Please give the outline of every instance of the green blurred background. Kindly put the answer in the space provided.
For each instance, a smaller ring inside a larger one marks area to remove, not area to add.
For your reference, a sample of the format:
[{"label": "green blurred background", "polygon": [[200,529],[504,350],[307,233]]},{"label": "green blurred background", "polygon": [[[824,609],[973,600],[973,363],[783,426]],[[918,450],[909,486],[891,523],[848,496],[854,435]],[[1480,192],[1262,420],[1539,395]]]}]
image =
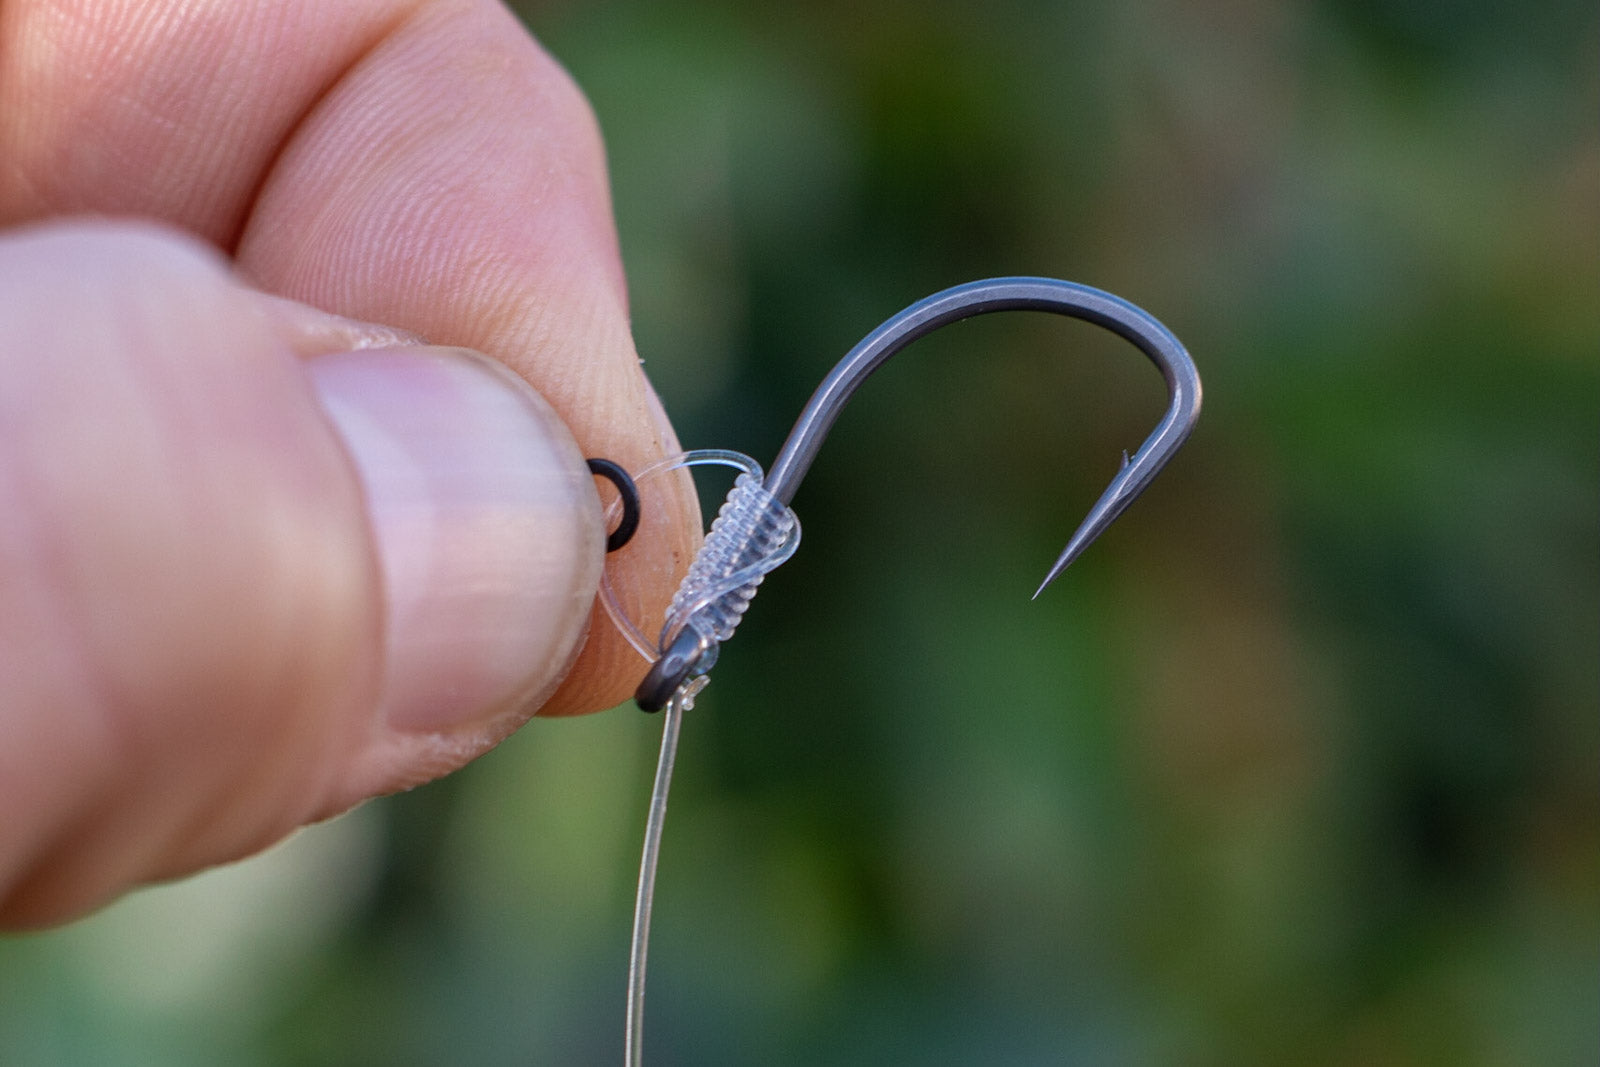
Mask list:
[{"label": "green blurred background", "polygon": [[[993,316],[930,337],[862,390],[797,498],[806,544],[763,592],[686,726],[661,870],[646,1037],[652,1064],[1590,1064],[1600,1062],[1600,183],[1594,5],[1385,0],[917,0],[771,5],[685,0],[528,4],[526,20],[589,92],[606,133],[640,350],[687,447],[735,447],[768,461],[813,385],[838,356],[884,316],[940,287],[992,274],[1052,274],[1108,288],[1151,310],[1187,342],[1206,379],[1206,412],[1192,441],[1144,499],[1037,603],[1027,598],[1085,509],[1163,410],[1161,381],[1132,349],[1088,327],[1047,316]],[[261,859],[135,897],[73,928],[0,944],[0,1062],[11,1064],[578,1064],[618,1062],[632,886],[659,721],[626,708],[578,721],[539,722],[460,775],[309,832]]]}]

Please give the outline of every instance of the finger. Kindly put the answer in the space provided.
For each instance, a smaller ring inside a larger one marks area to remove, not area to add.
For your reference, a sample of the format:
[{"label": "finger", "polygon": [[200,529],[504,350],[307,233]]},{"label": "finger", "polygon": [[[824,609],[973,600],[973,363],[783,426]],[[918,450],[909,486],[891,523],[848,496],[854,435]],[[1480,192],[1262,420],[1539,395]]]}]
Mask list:
[{"label": "finger", "polygon": [[0,923],[33,924],[71,917],[135,882],[172,875],[252,852],[306,821],[451,769],[494,744],[563,678],[581,641],[604,551],[598,499],[582,456],[559,418],[515,377],[482,357],[430,349],[380,349],[303,359],[342,335],[337,324],[318,329],[238,286],[210,256],[166,234],[104,225],[42,228],[0,240],[0,670]]},{"label": "finger", "polygon": [[[282,153],[241,239],[239,262],[269,289],[365,319],[403,325],[436,342],[467,345],[499,357],[527,378],[563,414],[586,455],[603,456],[635,471],[680,448],[632,348],[600,144],[588,107],[567,78],[499,7],[428,7],[378,45],[323,98]],[[634,618],[659,618],[699,540],[698,509],[687,478],[656,480],[644,487],[648,526],[610,562],[613,585],[625,591]],[[544,713],[564,713],[610,706],[630,695],[645,666],[597,606],[589,648]]]},{"label": "finger", "polygon": [[[333,3],[265,0],[198,6],[165,1],[117,8],[60,0],[11,0],[0,11],[0,218],[33,218],[64,211],[126,212],[157,217],[192,230],[236,253],[240,266],[264,288],[330,310],[415,331],[434,343],[475,347],[510,365],[554,405],[586,453],[639,469],[679,447],[632,347],[601,146],[588,106],[559,67],[491,0]],[[645,523],[634,544],[611,559],[613,583],[634,618],[658,618],[699,540],[699,513],[687,476],[658,479],[645,488]],[[623,700],[645,667],[598,610],[590,643],[566,683],[545,706],[548,714],[590,710]]]}]

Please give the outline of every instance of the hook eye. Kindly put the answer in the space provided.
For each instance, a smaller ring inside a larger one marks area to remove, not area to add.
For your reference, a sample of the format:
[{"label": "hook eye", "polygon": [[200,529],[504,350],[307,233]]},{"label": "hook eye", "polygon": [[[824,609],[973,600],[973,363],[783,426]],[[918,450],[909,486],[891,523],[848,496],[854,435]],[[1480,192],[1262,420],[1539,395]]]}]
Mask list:
[{"label": "hook eye", "polygon": [[589,458],[586,462],[591,473],[608,481],[616,488],[621,498],[622,514],[616,529],[609,534],[606,543],[607,554],[617,551],[629,543],[637,530],[640,518],[640,496],[636,485],[631,477],[619,464],[604,458]]}]

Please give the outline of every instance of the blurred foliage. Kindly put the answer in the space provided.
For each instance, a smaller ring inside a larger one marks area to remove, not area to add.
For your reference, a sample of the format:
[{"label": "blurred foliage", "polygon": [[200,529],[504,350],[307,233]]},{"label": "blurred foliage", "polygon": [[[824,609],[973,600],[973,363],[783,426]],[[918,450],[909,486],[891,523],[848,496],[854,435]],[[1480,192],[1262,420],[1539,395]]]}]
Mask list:
[{"label": "blurred foliage", "polygon": [[[798,496],[807,543],[770,582],[686,725],[658,895],[647,1035],[652,1063],[1592,1064],[1600,1060],[1600,616],[1596,444],[1600,437],[1600,167],[1592,4],[1407,0],[874,1],[796,5],[600,0],[528,6],[527,21],[588,91],[607,136],[639,347],[687,447],[734,447],[768,460],[816,380],[871,325],[933,289],[989,274],[1045,273],[1100,285],[1151,309],[1186,341],[1206,376],[1207,409],[1195,438],[1148,495],[1039,602],[1026,598],[1080,516],[1162,409],[1161,385],[1132,350],[1090,328],[1038,315],[979,320],[929,338],[862,391]],[[619,1060],[630,894],[658,723],[625,709],[580,721],[540,722],[453,780],[371,806],[250,864],[140,895],[77,927],[0,946],[0,1062],[233,1064],[604,1063]]]}]

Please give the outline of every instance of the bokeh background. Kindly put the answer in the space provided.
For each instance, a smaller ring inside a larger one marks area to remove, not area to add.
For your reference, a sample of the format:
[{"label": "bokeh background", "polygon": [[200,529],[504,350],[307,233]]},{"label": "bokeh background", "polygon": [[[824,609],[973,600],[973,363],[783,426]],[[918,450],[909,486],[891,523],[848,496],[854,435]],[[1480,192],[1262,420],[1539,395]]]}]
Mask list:
[{"label": "bokeh background", "polygon": [[[993,274],[1052,274],[1106,287],[1155,312],[1188,343],[1208,395],[1199,432],[1145,498],[1037,603],[1027,599],[1077,521],[1164,408],[1161,381],[1133,350],[1089,327],[1048,316],[990,316],[923,341],[862,390],[797,498],[806,544],[769,582],[686,725],[660,878],[646,1035],[654,1064],[1594,1064],[1600,1061],[1600,154],[1594,4],[1407,0],[873,0],[766,6],[720,0],[602,0],[527,6],[526,20],[588,90],[607,134],[639,346],[687,447],[735,447],[769,460],[817,379],[860,335],[901,306],[947,285]],[[134,897],[78,926],[0,944],[0,1062],[7,1064],[587,1064],[619,1061],[630,898],[659,721],[627,708],[577,721],[537,722],[463,774],[316,829],[258,860]]]}]

